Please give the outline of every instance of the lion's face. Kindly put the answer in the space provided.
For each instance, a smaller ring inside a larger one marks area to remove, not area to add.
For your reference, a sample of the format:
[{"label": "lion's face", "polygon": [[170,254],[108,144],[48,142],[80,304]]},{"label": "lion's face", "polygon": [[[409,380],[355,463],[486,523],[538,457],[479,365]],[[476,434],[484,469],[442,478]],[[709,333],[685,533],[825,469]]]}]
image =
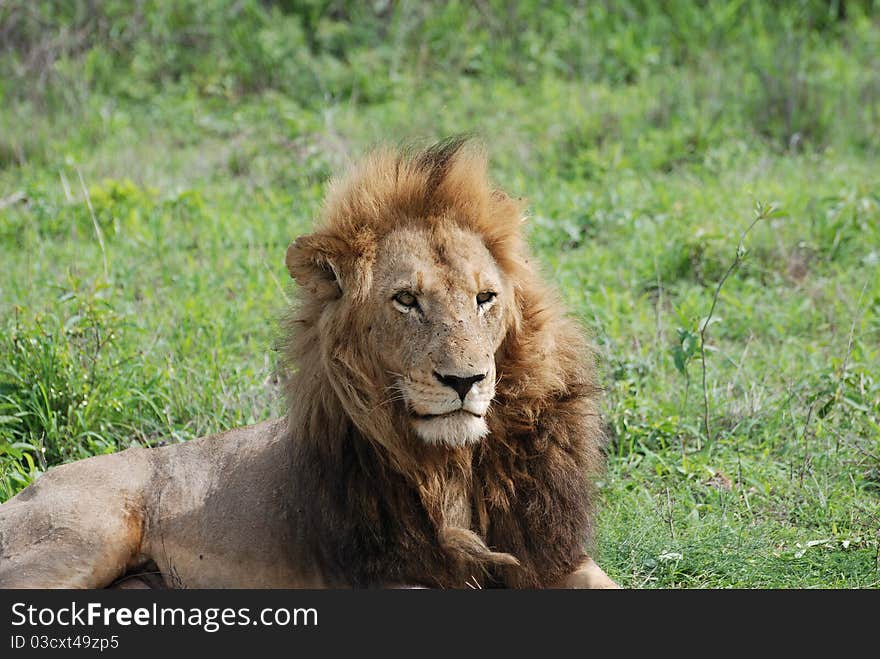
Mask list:
[{"label": "lion's face", "polygon": [[[462,140],[450,140],[413,155],[379,149],[345,177],[332,182],[321,212],[322,220],[315,233],[299,237],[289,246],[285,261],[290,273],[300,286],[299,301],[290,320],[289,364],[299,372],[294,380],[325,384],[316,400],[323,406],[339,404],[361,435],[388,449],[397,463],[407,462],[414,442],[456,447],[479,441],[494,423],[489,409],[496,394],[496,354],[510,355],[505,337],[516,337],[522,326],[523,290],[521,281],[529,269],[521,234],[522,202],[492,188],[486,176],[486,160],[479,150],[463,150]],[[431,450],[413,455],[434,455]]]},{"label": "lion's face", "polygon": [[496,263],[478,235],[454,226],[445,226],[440,229],[399,228],[386,235],[379,243],[374,266],[370,306],[374,312],[371,343],[387,376],[389,396],[418,437],[427,442],[460,445],[477,441],[488,433],[485,417],[495,394],[496,371],[494,357],[505,335],[512,292]]}]

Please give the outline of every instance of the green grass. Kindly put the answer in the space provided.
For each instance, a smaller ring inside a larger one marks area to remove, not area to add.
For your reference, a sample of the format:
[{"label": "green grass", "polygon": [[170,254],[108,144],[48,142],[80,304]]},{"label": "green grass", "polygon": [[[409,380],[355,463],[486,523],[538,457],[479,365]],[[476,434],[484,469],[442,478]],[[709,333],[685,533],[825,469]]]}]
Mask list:
[{"label": "green grass", "polygon": [[[53,464],[136,445],[176,442],[284,413],[275,373],[277,320],[292,292],[282,260],[287,243],[310,227],[330,175],[373,144],[475,131],[491,148],[495,180],[530,203],[529,238],[548,276],[595,338],[606,392],[605,414],[611,439],[595,553],[612,578],[633,587],[877,587],[880,583],[880,28],[874,2],[849,3],[841,21],[837,3],[801,2],[779,11],[764,3],[670,3],[662,13],[651,3],[621,2],[617,11],[523,2],[515,12],[469,10],[470,4],[401,4],[387,14],[355,3],[211,3],[216,12],[200,13],[200,3],[147,3],[143,17],[110,0],[97,4],[104,21],[49,3],[7,3],[0,11],[0,35],[15,32],[0,61],[0,502],[13,495]],[[742,234],[754,219],[756,203],[776,208],[746,235],[743,259],[723,285],[704,346],[711,433],[705,433],[699,330]]]}]

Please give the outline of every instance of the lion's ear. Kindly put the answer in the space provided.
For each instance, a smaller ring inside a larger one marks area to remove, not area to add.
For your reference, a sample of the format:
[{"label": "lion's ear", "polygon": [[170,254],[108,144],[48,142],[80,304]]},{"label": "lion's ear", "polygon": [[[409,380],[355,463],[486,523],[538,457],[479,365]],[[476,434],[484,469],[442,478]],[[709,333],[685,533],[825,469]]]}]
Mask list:
[{"label": "lion's ear", "polygon": [[297,238],[287,249],[285,261],[290,276],[301,286],[320,298],[333,299],[340,297],[343,290],[343,283],[337,265],[343,257],[348,246],[340,239],[329,235],[313,234]]}]

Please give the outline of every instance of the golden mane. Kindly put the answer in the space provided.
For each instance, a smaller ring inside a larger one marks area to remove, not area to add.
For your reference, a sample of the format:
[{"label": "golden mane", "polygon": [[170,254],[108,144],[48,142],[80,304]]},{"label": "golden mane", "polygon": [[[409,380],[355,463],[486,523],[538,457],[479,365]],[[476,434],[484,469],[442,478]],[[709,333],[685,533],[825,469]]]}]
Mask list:
[{"label": "golden mane", "polygon": [[[287,267],[299,284],[299,302],[287,320],[283,356],[286,367],[297,374],[289,380],[290,431],[301,481],[293,485],[302,501],[315,502],[296,521],[311,532],[305,545],[318,549],[324,572],[342,584],[367,585],[395,582],[462,587],[466,579],[481,585],[547,586],[575,567],[592,532],[592,477],[601,466],[603,439],[598,414],[592,352],[575,323],[566,317],[556,295],[544,285],[531,263],[522,236],[523,205],[489,184],[485,153],[460,139],[451,139],[422,151],[382,149],[372,152],[344,178],[331,183],[316,232],[296,240],[288,252]],[[367,303],[378,240],[394,228],[413,223],[429,228],[451,221],[479,235],[514,289],[515,302],[504,341],[496,355],[498,382],[495,401],[487,417],[491,435],[479,445],[453,449],[415,444],[399,432],[377,386],[377,366],[360,338],[368,333],[360,306]],[[450,510],[464,497],[474,514],[471,529],[449,523]]]}]

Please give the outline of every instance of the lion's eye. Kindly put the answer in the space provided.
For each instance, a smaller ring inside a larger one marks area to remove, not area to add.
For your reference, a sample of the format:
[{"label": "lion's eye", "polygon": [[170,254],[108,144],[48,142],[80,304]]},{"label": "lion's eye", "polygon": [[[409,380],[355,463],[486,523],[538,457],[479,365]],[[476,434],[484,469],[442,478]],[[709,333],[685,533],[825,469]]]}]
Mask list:
[{"label": "lion's eye", "polygon": [[416,296],[412,293],[408,291],[403,291],[396,294],[393,299],[396,303],[408,311],[409,309],[418,308],[418,302]]},{"label": "lion's eye", "polygon": [[476,299],[478,306],[483,306],[487,304],[495,299],[497,295],[495,292],[488,291],[482,292],[477,295]]}]

